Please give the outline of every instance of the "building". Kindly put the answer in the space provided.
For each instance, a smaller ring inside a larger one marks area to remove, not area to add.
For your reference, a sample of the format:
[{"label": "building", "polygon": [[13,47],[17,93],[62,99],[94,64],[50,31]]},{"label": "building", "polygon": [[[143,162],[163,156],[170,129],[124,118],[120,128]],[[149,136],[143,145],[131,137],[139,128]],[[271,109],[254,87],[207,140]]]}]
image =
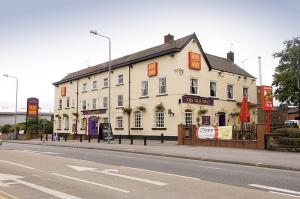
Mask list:
[{"label": "building", "polygon": [[[0,112],[0,126],[2,126],[6,124],[14,125],[15,123],[15,112]],[[26,121],[26,112],[17,112],[17,116],[16,119],[17,123],[27,122]],[[53,113],[46,113],[42,112],[44,113],[39,113],[39,118],[41,119],[45,119],[49,121],[51,121],[51,117],[53,116]]]},{"label": "building", "polygon": [[233,52],[229,52],[226,58],[205,54],[195,33],[176,40],[171,34],[164,36],[164,44],[113,60],[112,63],[111,82],[108,82],[108,62],[68,74],[61,80],[55,83],[55,97],[54,132],[63,133],[94,134],[98,134],[98,125],[108,121],[108,88],[111,83],[111,124],[114,135],[158,136],[162,133],[166,136],[176,138],[178,125],[182,124],[191,125],[232,125],[238,122],[238,116],[243,95],[247,95],[250,108],[251,122],[257,122],[257,115],[256,106],[257,102],[256,83],[256,78],[235,64]]}]

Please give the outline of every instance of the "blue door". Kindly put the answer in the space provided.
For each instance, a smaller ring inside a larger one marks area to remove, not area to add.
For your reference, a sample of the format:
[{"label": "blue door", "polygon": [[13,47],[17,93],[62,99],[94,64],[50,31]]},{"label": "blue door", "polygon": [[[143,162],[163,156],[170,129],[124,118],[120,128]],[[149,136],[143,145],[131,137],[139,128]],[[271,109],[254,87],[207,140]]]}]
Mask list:
[{"label": "blue door", "polygon": [[219,115],[219,126],[225,126],[226,124],[226,115],[222,113],[222,114]]},{"label": "blue door", "polygon": [[98,135],[98,118],[96,116],[92,116],[88,118],[88,135]]}]

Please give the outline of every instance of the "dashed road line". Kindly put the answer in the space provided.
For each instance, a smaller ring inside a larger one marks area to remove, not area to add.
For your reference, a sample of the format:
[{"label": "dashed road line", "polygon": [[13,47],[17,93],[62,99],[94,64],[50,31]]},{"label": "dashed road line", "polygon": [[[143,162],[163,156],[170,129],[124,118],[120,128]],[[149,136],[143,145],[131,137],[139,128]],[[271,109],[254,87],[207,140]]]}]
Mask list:
[{"label": "dashed road line", "polygon": [[270,191],[268,192],[281,195],[293,197],[300,198],[300,196],[289,194],[278,192],[272,191]]},{"label": "dashed road line", "polygon": [[17,163],[4,160],[0,160],[0,162],[6,163],[9,164],[14,165],[28,169],[34,170],[35,168],[20,164]]}]

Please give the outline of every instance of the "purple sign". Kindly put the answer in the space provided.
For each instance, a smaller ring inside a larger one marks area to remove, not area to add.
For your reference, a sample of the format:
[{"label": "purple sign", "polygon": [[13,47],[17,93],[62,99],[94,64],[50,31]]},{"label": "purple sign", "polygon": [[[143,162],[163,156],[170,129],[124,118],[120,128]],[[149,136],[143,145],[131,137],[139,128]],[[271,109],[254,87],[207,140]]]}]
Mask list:
[{"label": "purple sign", "polygon": [[182,95],[182,103],[186,103],[197,104],[206,105],[213,106],[214,104],[214,99],[212,98],[208,98],[197,96],[184,95],[183,97]]}]

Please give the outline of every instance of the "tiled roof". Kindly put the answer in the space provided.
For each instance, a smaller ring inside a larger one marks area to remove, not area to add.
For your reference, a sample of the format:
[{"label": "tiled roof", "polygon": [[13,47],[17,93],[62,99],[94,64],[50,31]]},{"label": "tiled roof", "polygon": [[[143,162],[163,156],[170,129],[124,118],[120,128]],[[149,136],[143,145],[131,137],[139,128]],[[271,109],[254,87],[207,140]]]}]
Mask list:
[{"label": "tiled roof", "polygon": [[[205,54],[201,46],[195,33],[185,37],[157,46],[122,57],[115,59],[111,61],[111,68],[113,69],[147,60],[157,57],[176,52],[180,52],[192,39],[195,39],[201,51],[204,56],[204,58],[208,65],[209,69],[214,69],[233,73],[243,75],[250,77],[254,77],[248,73],[235,64],[231,62],[226,59],[211,55]],[[106,62],[101,64],[90,67],[71,73],[70,73],[61,80],[52,84],[56,85],[77,79],[106,71],[108,71],[108,62]]]}]

